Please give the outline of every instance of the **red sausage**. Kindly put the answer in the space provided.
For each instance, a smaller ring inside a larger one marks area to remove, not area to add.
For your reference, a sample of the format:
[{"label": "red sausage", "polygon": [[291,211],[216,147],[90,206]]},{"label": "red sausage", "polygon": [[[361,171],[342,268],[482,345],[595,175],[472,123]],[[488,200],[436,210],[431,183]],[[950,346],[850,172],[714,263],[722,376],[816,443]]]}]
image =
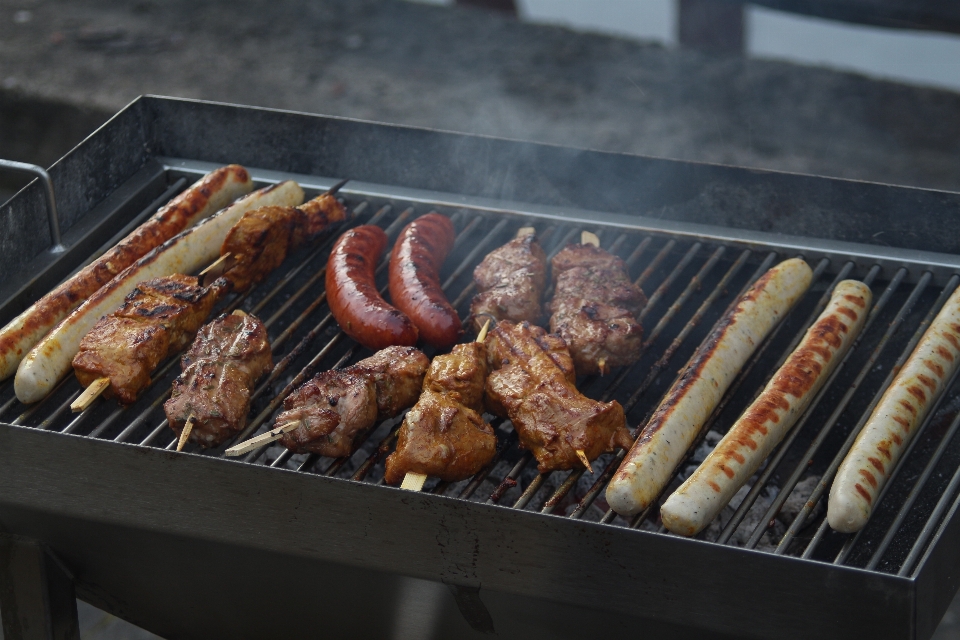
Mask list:
[{"label": "red sausage", "polygon": [[440,349],[445,349],[456,343],[461,332],[461,322],[455,309],[451,306],[442,290],[439,275],[441,266],[454,244],[455,236],[453,225],[449,218],[437,213],[430,213],[408,224],[401,233],[392,252],[389,268],[389,288],[392,302],[413,321],[425,342]]},{"label": "red sausage", "polygon": [[330,310],[344,332],[364,346],[376,351],[391,346],[412,346],[417,342],[418,334],[417,328],[406,315],[386,302],[378,292],[375,281],[376,264],[386,248],[387,236],[383,230],[374,225],[362,225],[346,232],[338,239],[328,259],[326,275],[326,292]]}]

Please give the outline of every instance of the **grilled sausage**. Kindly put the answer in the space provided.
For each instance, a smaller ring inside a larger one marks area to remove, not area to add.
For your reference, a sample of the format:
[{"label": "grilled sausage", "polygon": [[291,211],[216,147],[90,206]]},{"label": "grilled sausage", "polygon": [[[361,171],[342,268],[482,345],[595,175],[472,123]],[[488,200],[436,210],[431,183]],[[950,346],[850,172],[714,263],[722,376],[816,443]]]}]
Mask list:
[{"label": "grilled sausage", "polygon": [[736,375],[759,344],[808,288],[812,278],[812,271],[803,260],[795,258],[780,263],[763,275],[716,326],[695,353],[662,401],[613,477],[606,491],[607,501],[616,512],[625,515],[633,515],[646,509],[664,488],[673,472]]},{"label": "grilled sausage", "polygon": [[107,252],[47,294],[13,320],[0,331],[0,380],[14,374],[25,354],[74,309],[139,258],[185,229],[222,208],[240,196],[251,191],[253,184],[248,172],[242,166],[230,165],[213,171],[171,201]]},{"label": "grilled sausage", "polygon": [[827,517],[829,525],[835,530],[844,533],[855,533],[867,523],[879,494],[904,450],[955,370],[960,359],[960,287],[950,297],[873,411],[838,470],[829,495]]},{"label": "grilled sausage", "polygon": [[343,331],[362,345],[376,351],[391,346],[414,346],[418,337],[418,330],[409,317],[386,302],[378,292],[375,281],[376,263],[386,248],[387,238],[383,230],[373,225],[362,225],[346,232],[339,238],[331,252],[327,263],[326,282],[327,299],[331,312]]},{"label": "grilled sausage", "polygon": [[70,371],[71,363],[79,348],[80,342],[101,317],[118,308],[127,296],[140,282],[159,277],[180,273],[189,274],[218,258],[220,246],[227,233],[246,211],[262,206],[300,204],[304,196],[302,189],[294,182],[288,181],[250,194],[197,225],[172,238],[131,265],[93,295],[59,324],[29,352],[20,364],[14,383],[15,392],[19,400],[26,403],[36,402],[46,396],[57,382]]},{"label": "grilled sausage", "polygon": [[411,319],[425,342],[440,349],[449,348],[457,341],[461,332],[461,322],[455,309],[451,306],[442,290],[439,275],[441,266],[452,248],[455,238],[453,225],[449,218],[437,213],[430,213],[408,224],[401,233],[392,252],[389,268],[389,289],[392,303]]},{"label": "grilled sausage", "polygon": [[872,298],[870,287],[853,280],[844,280],[837,285],[825,310],[806,333],[802,341],[756,399],[693,474],[667,500],[660,509],[664,527],[675,533],[688,536],[696,535],[711,522],[780,442],[807,408],[863,327]]}]

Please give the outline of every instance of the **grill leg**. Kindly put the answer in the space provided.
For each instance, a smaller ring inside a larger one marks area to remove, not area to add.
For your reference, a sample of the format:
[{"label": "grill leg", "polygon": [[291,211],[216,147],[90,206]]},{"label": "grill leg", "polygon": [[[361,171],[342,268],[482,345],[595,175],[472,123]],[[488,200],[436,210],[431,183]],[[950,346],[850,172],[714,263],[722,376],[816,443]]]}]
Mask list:
[{"label": "grill leg", "polygon": [[2,618],[4,639],[9,640],[80,640],[78,616],[73,581],[63,566],[38,542],[14,536],[0,534],[0,614]]}]

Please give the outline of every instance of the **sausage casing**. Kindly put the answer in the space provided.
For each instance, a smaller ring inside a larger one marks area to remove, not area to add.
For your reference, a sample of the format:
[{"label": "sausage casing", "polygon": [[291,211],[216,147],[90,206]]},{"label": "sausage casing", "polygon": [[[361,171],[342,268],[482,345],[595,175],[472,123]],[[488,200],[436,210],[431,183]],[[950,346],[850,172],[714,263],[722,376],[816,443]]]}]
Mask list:
[{"label": "sausage casing", "polygon": [[363,225],[347,231],[337,241],[328,259],[326,274],[326,289],[328,302],[331,312],[343,331],[362,345],[371,349],[378,350],[391,346],[412,346],[416,344],[419,332],[411,319],[383,299],[376,287],[375,272],[377,262],[386,248],[387,238],[383,230],[373,225]]},{"label": "sausage casing", "polygon": [[689,536],[697,534],[714,519],[784,437],[803,413],[846,352],[864,325],[872,299],[870,288],[858,281],[846,280],[837,284],[824,311],[809,329],[800,343],[762,391],[698,468],[666,501],[661,508],[662,520],[667,529],[677,534]]},{"label": "sausage casing", "polygon": [[450,304],[443,292],[440,281],[440,270],[455,241],[455,231],[450,219],[438,213],[429,213],[408,224],[401,233],[392,251],[389,269],[389,289],[392,303],[410,318],[417,328],[420,336],[426,343],[441,349],[449,348],[457,341],[461,332],[461,322],[456,311]]},{"label": "sausage casing", "polygon": [[77,307],[135,261],[177,234],[252,190],[253,183],[246,169],[238,165],[229,165],[211,172],[160,209],[150,218],[100,257],[51,291],[14,319],[0,331],[0,380],[14,374],[26,353]]},{"label": "sausage casing", "polygon": [[867,523],[877,498],[904,450],[955,370],[960,359],[960,287],[949,298],[880,400],[838,469],[829,495],[827,517],[829,525],[836,531],[850,533],[858,531]]},{"label": "sausage casing", "polygon": [[790,309],[811,284],[812,271],[802,259],[794,258],[783,262],[768,270],[741,298],[716,326],[697,350],[667,394],[614,475],[606,491],[607,501],[616,512],[625,515],[633,515],[646,509],[665,487],[676,467],[742,366],[770,331]]},{"label": "sausage casing", "polygon": [[138,260],[97,291],[62,321],[30,351],[20,364],[14,383],[15,392],[19,400],[26,403],[35,402],[46,396],[57,382],[70,371],[72,361],[79,349],[80,342],[102,316],[109,314],[123,304],[125,298],[140,282],[179,273],[187,274],[195,272],[218,257],[220,244],[231,227],[248,211],[259,206],[297,204],[303,200],[303,191],[294,181],[288,181],[250,193],[219,212],[162,244]]}]

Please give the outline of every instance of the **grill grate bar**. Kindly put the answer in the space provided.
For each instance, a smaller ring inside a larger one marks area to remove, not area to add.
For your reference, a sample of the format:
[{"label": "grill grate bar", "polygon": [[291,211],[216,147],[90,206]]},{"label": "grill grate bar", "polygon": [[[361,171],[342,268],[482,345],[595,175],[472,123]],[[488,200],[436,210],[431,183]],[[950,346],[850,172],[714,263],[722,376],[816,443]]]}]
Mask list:
[{"label": "grill grate bar", "polygon": [[[783,554],[792,540],[803,525],[811,511],[825,491],[841,463],[852,446],[854,441],[899,370],[913,351],[923,334],[960,280],[960,276],[955,275],[950,280],[915,332],[907,346],[902,352],[883,383],[876,393],[869,407],[862,415],[860,419],[837,454],[802,508],[791,524],[778,545],[775,554]],[[921,279],[925,286],[933,276],[928,270]]]},{"label": "grill grate bar", "polygon": [[[942,534],[946,523],[952,520],[960,504],[960,495],[950,507],[951,497],[955,495],[960,484],[960,467],[958,467],[940,498],[922,530],[911,548],[910,552],[898,571],[897,576],[908,576],[926,547],[928,554]],[[949,505],[950,509],[946,519],[940,520]],[[929,546],[927,544],[934,532],[937,532]]]}]

